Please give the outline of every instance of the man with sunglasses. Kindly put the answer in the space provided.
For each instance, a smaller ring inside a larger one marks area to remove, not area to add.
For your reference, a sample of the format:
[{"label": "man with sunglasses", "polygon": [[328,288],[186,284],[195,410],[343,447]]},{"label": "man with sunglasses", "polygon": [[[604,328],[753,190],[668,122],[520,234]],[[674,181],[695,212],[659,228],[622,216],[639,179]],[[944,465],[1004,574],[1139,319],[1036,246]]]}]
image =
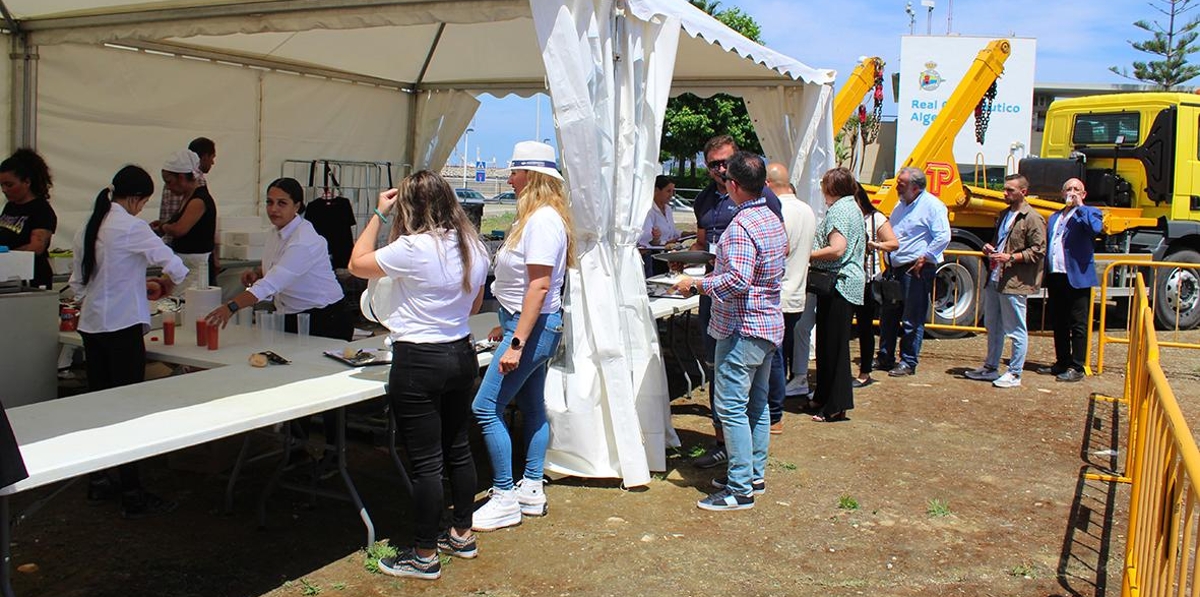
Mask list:
[{"label": "man with sunglasses", "polygon": [[[730,223],[737,210],[737,205],[731,197],[726,184],[728,177],[728,161],[739,149],[733,137],[728,135],[719,135],[709,139],[704,148],[704,154],[708,177],[712,180],[695,198],[693,208],[697,223],[697,238],[691,249],[708,251],[718,243],[722,234]],[[712,416],[717,438],[717,445],[693,462],[699,468],[710,468],[725,463],[728,459],[719,422],[714,407]],[[716,341],[704,333],[704,355],[708,379],[713,379],[712,370],[715,354]],[[712,300],[703,294],[700,298],[699,323],[702,329],[707,329],[711,314]],[[769,187],[762,190],[768,208],[782,221],[782,207],[779,199]],[[709,393],[711,406],[713,391],[710,383]]]}]

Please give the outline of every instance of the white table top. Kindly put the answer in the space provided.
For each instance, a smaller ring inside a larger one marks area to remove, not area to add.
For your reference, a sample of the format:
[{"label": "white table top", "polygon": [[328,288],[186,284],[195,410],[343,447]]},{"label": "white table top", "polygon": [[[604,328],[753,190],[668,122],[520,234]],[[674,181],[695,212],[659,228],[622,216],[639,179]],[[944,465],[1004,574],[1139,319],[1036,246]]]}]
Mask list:
[{"label": "white table top", "polygon": [[649,300],[651,312],[656,319],[660,319],[676,315],[699,307],[699,295],[694,295],[688,298],[658,297],[651,297]]}]

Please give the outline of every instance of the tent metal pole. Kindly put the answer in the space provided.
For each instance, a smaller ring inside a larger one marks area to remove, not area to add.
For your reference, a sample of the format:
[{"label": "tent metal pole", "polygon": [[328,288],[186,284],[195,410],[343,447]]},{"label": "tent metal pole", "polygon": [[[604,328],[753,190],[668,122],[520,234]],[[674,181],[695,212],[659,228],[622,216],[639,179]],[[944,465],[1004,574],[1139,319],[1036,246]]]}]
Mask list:
[{"label": "tent metal pole", "polygon": [[37,71],[38,52],[36,46],[30,45],[28,35],[24,33],[15,33],[12,37],[10,57],[12,64],[11,93],[10,149],[21,147],[36,148],[36,131]]}]

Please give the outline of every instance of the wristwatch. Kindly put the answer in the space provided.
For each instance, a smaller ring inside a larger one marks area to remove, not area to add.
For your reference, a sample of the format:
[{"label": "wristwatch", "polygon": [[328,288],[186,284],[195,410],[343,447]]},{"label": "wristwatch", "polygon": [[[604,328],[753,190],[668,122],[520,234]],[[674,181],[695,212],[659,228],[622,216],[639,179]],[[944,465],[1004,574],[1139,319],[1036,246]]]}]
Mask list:
[{"label": "wristwatch", "polygon": [[512,350],[517,351],[521,351],[523,347],[523,344],[520,338],[514,336],[511,340],[510,346]]},{"label": "wristwatch", "polygon": [[232,314],[237,312],[240,308],[236,301],[231,300],[226,306]]},{"label": "wristwatch", "polygon": [[693,280],[689,288],[690,294],[695,295],[700,295],[700,286],[697,282]]}]

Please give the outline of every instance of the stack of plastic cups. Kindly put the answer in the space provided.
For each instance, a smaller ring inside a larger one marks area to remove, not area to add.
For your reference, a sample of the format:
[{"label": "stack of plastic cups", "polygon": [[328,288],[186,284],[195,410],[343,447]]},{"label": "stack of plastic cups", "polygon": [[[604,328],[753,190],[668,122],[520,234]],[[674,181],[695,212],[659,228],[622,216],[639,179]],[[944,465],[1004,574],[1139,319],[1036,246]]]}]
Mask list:
[{"label": "stack of plastic cups", "polygon": [[301,345],[305,345],[307,342],[310,334],[311,318],[311,314],[307,313],[299,313],[296,315],[297,327],[297,332]]}]

